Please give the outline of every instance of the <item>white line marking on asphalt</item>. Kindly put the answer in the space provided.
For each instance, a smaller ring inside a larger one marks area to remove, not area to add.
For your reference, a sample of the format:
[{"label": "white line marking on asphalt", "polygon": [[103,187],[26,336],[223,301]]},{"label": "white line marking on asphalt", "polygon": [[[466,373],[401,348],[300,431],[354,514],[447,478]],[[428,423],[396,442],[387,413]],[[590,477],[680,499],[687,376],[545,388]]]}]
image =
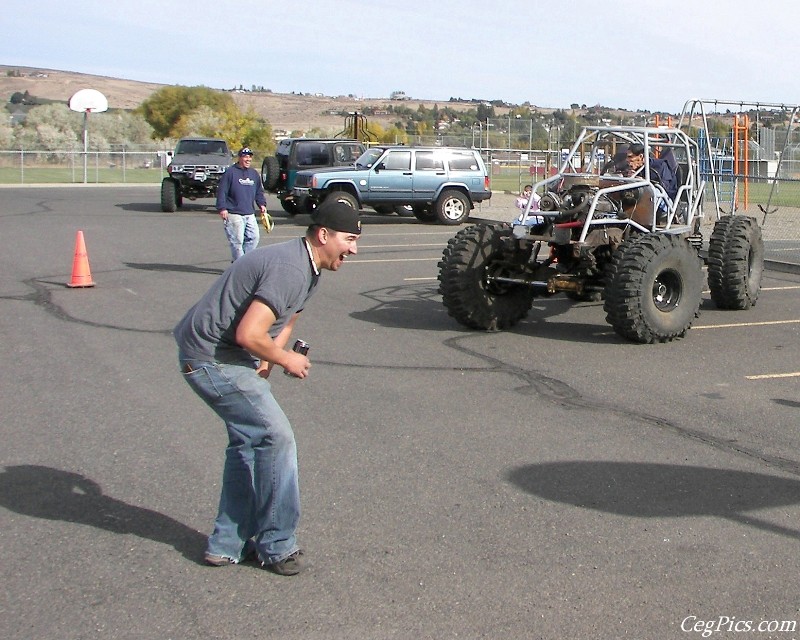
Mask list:
[{"label": "white line marking on asphalt", "polygon": [[407,247],[411,248],[422,247],[442,247],[441,243],[413,243],[409,244],[380,245],[363,245],[359,244],[359,250],[364,249],[373,249],[396,248],[400,248]]},{"label": "white line marking on asphalt", "polygon": [[437,261],[441,258],[408,258],[386,259],[369,259],[351,258],[347,261],[356,264],[372,263],[395,262],[404,262],[427,261]]},{"label": "white line marking on asphalt", "polygon": [[746,379],[751,380],[768,379],[783,378],[796,377],[800,377],[800,372],[795,372],[791,373],[765,374],[745,376]]},{"label": "white line marking on asphalt", "polygon": [[711,325],[703,325],[693,326],[691,330],[698,329],[708,329],[731,328],[774,325],[800,323],[800,319],[793,320],[764,321],[760,322],[738,323]]}]

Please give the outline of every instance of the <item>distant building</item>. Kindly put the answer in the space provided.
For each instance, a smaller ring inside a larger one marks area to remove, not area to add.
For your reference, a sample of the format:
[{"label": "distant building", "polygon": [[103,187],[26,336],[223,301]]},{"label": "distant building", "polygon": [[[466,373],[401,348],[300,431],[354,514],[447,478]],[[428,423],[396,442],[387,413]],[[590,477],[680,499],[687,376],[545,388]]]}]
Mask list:
[{"label": "distant building", "polygon": [[390,95],[390,100],[409,100],[410,98],[408,97],[404,91],[393,91]]}]

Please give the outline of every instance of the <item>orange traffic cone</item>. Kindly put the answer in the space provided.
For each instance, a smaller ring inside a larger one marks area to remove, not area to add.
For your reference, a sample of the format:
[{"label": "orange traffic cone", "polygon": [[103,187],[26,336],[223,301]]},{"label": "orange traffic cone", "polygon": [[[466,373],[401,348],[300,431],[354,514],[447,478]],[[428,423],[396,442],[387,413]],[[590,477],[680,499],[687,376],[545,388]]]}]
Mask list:
[{"label": "orange traffic cone", "polygon": [[82,231],[78,231],[76,237],[75,251],[73,264],[72,277],[70,282],[65,284],[69,287],[91,287],[95,285],[92,279],[89,265],[87,252]]}]

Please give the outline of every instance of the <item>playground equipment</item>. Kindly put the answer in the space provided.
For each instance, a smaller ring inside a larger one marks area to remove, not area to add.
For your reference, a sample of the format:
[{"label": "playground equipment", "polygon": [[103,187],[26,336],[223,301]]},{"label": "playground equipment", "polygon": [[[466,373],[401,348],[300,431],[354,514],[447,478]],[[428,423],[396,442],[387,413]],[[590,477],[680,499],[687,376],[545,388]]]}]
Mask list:
[{"label": "playground equipment", "polygon": [[[706,179],[713,193],[715,210],[718,217],[720,213],[732,213],[740,208],[747,209],[750,203],[750,182],[755,178],[767,180],[770,185],[769,194],[766,205],[758,204],[759,208],[765,215],[775,211],[771,205],[777,194],[778,179],[788,174],[784,167],[791,160],[789,151],[793,148],[793,137],[800,114],[800,106],[781,103],[766,103],[757,101],[709,100],[696,99],[685,102],[677,127],[688,132],[697,139],[700,150],[699,164],[701,175],[707,178],[713,175],[714,180]],[[732,119],[730,136],[725,139],[713,138],[709,124],[709,115]],[[786,122],[785,129],[763,126],[762,118],[766,117],[773,112]],[[764,150],[762,142],[767,139],[771,140],[769,147]],[[720,207],[720,201],[731,207],[727,212]],[[754,159],[750,152],[757,149],[757,155]],[[781,142],[779,151],[773,149]],[[759,170],[754,174],[755,166]],[[755,130],[756,140],[752,135]]]},{"label": "playground equipment", "polygon": [[369,131],[367,118],[364,114],[357,112],[351,112],[345,118],[345,128],[333,137],[338,138],[345,138],[357,140],[361,142],[377,142],[377,138],[373,133]]}]

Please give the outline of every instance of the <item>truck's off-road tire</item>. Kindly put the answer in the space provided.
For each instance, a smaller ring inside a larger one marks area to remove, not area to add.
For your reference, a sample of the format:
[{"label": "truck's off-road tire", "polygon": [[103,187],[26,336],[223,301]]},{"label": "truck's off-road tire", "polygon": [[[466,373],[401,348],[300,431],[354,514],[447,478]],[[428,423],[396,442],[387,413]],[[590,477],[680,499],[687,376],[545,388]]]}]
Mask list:
[{"label": "truck's off-road tire", "polygon": [[604,308],[608,322],[621,337],[640,343],[668,342],[684,336],[698,314],[703,285],[702,263],[696,250],[684,239],[675,235],[647,233],[627,241],[620,246],[606,286]]},{"label": "truck's off-road tire", "polygon": [[263,187],[266,191],[274,191],[276,188],[279,180],[280,168],[278,159],[274,156],[266,156],[262,163],[261,175]]},{"label": "truck's off-road tire", "polygon": [[175,212],[178,207],[178,198],[179,200],[178,186],[174,180],[170,178],[163,178],[161,185],[161,207],[163,212]]},{"label": "truck's off-road tire", "polygon": [[764,265],[764,248],[761,230],[754,218],[740,215],[730,215],[717,220],[710,238],[707,261],[708,267],[708,282],[713,302],[721,309],[745,310],[755,305],[759,296]]},{"label": "truck's off-road tire", "polygon": [[455,189],[445,189],[436,201],[434,207],[436,218],[440,223],[447,225],[457,225],[463,223],[468,217],[471,207],[468,197],[463,193]]},{"label": "truck's off-road tire", "polygon": [[486,276],[503,274],[500,260],[503,240],[511,235],[511,227],[506,224],[482,224],[467,227],[459,231],[448,243],[443,252],[442,259],[439,263],[439,290],[448,313],[460,323],[470,328],[485,330],[500,330],[509,328],[525,317],[531,308],[534,296],[533,288],[522,285],[487,283]]}]

